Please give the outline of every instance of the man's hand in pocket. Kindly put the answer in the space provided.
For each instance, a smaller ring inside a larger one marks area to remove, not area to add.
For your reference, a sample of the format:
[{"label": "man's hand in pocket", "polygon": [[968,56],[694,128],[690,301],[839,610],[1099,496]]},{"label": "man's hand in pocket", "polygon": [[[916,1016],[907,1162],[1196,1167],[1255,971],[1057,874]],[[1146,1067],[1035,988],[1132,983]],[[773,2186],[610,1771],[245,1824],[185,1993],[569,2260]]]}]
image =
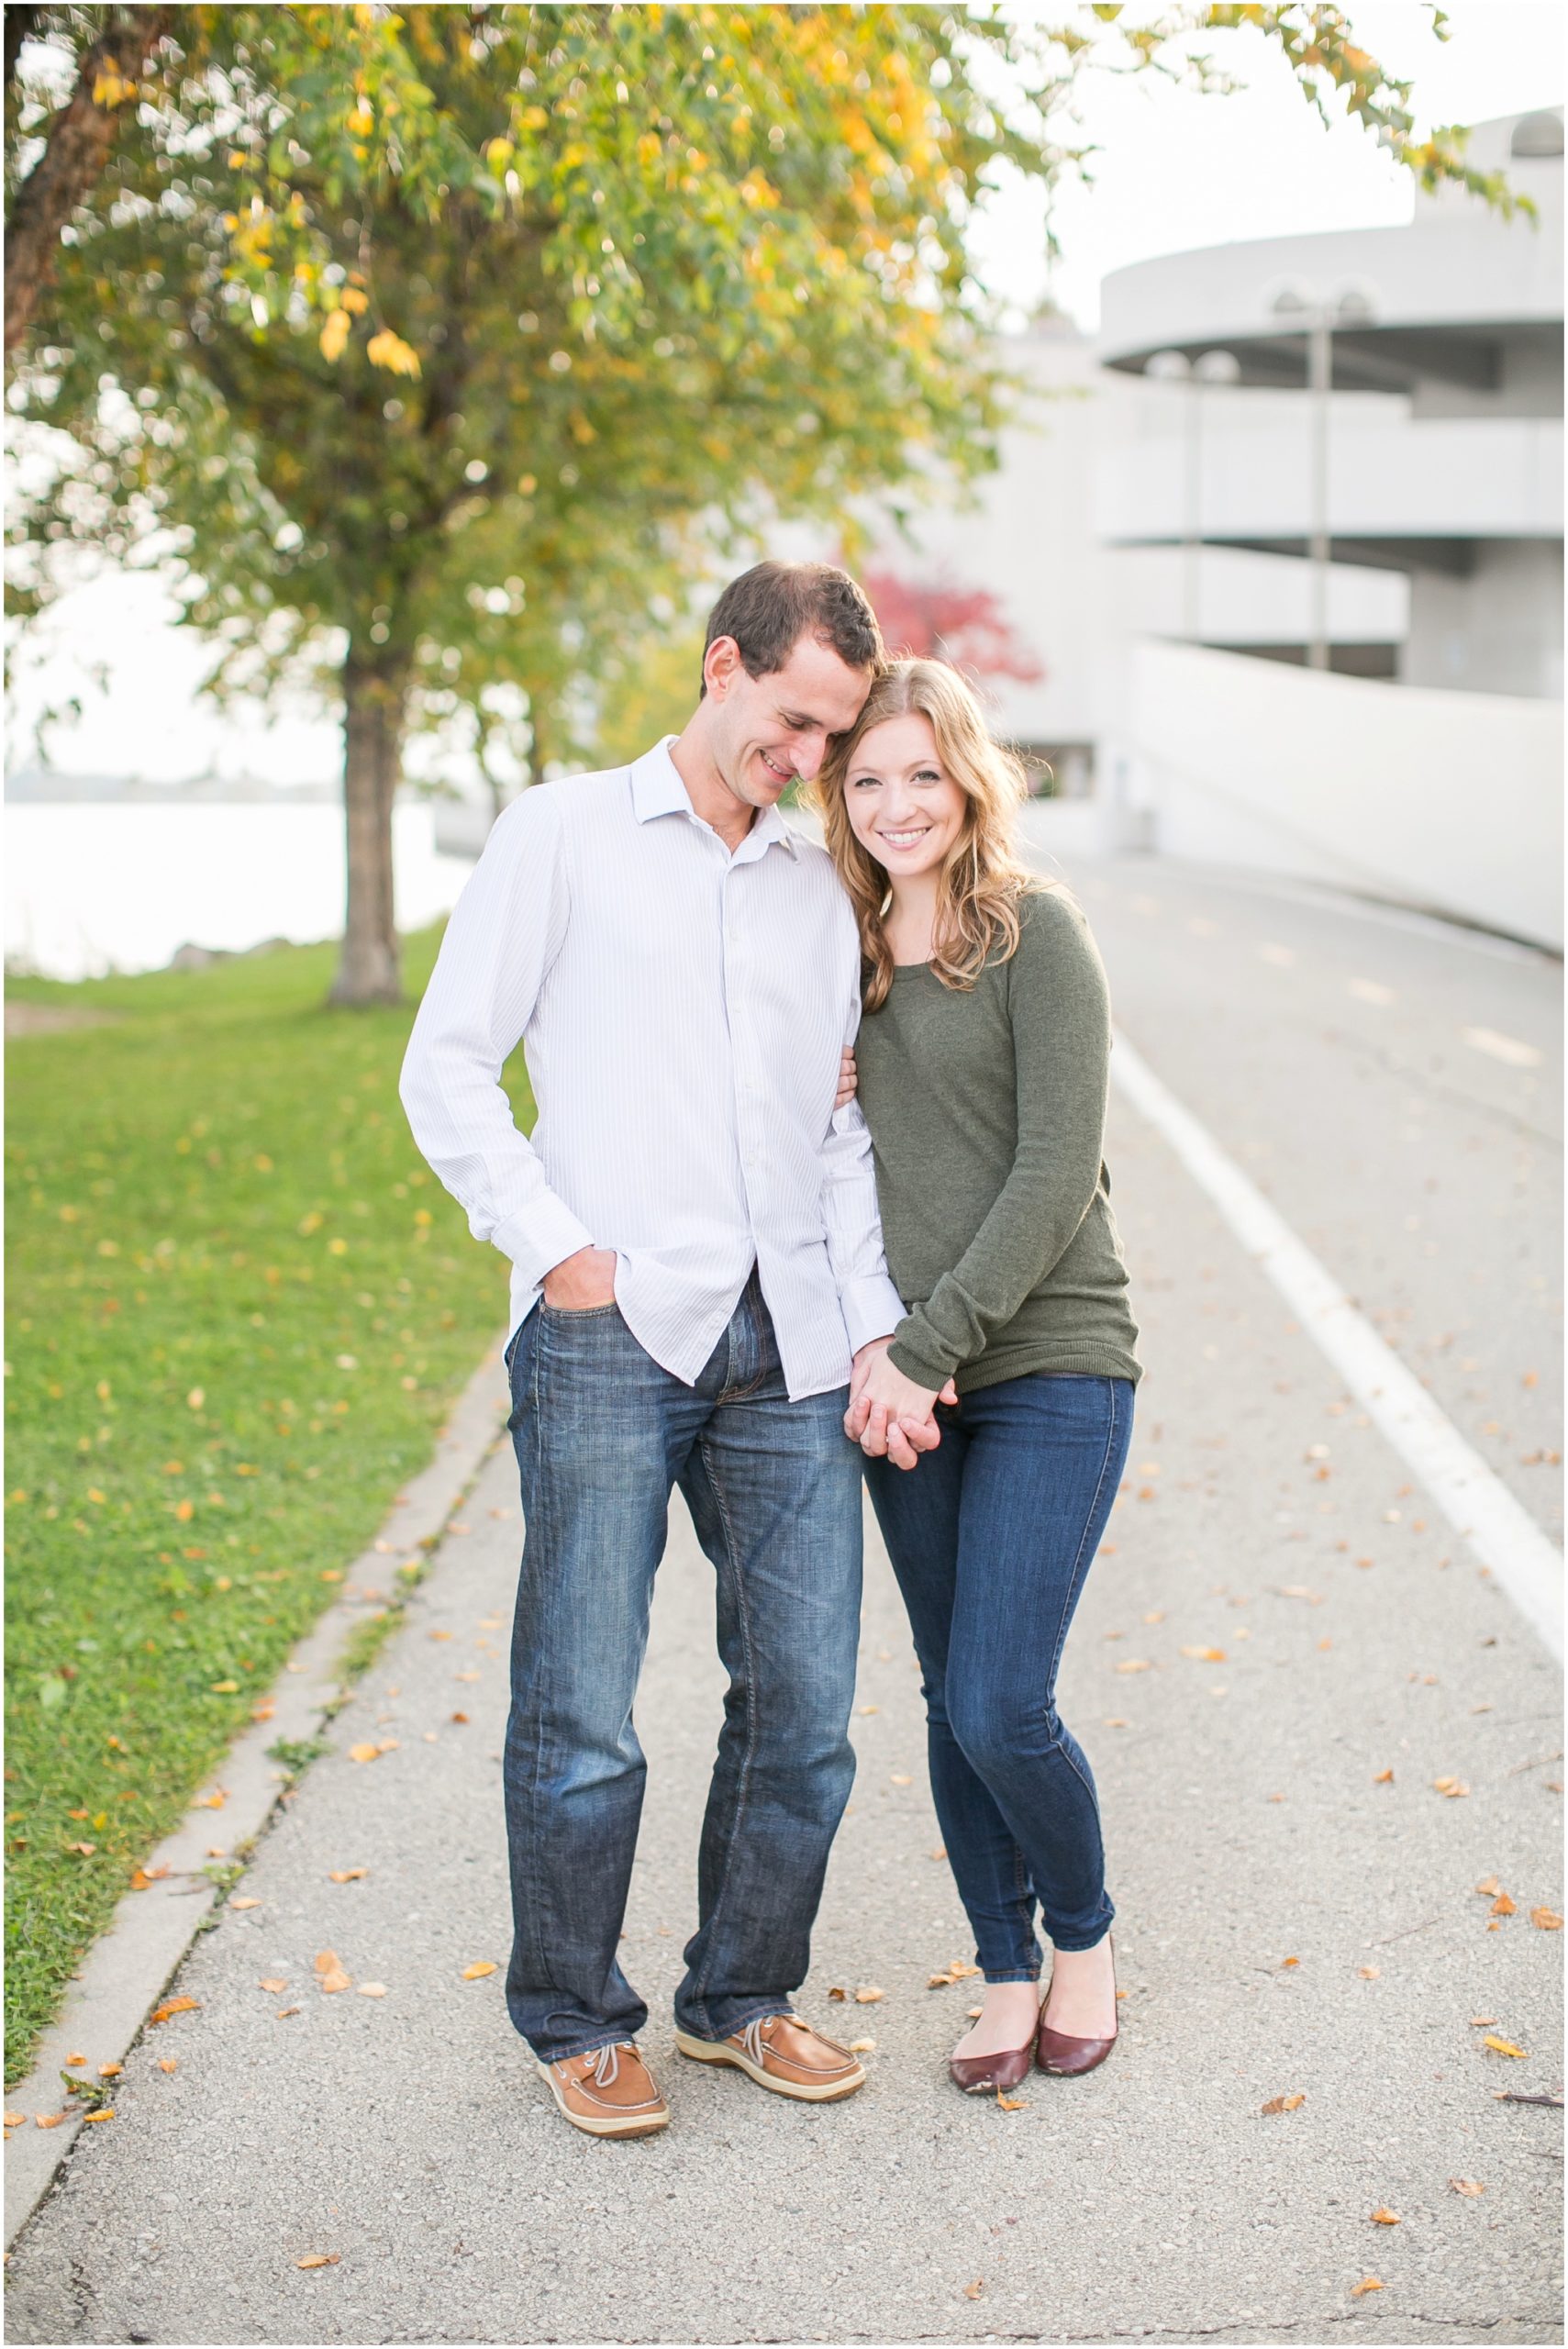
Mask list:
[{"label": "man's hand in pocket", "polygon": [[612,1249],[584,1248],[556,1265],[546,1275],[543,1285],[543,1299],[553,1310],[585,1311],[614,1303],[617,1254]]}]

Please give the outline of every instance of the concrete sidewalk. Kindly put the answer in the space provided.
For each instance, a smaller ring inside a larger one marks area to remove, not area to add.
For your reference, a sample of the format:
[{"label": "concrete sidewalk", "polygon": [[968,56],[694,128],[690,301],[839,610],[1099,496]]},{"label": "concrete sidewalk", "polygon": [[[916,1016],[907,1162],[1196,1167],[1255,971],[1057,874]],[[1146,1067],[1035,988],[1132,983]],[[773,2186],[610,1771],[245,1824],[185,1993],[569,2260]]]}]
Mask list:
[{"label": "concrete sidewalk", "polygon": [[[1555,2342],[1560,2115],[1496,2096],[1561,2088],[1556,2022],[1562,1935],[1532,1926],[1531,1908],[1561,1909],[1559,1769],[1531,1766],[1560,1743],[1554,1674],[1530,1636],[1405,1484],[1404,1475],[1157,1141],[1121,1109],[1110,1152],[1150,1361],[1128,1485],[1068,1648],[1062,1699],[1099,1774],[1118,1917],[1124,2044],[1090,2079],[1033,2082],[1017,2113],[951,2091],[943,2065],[971,1994],[927,1979],[971,1948],[929,1809],[915,1668],[892,1576],[873,1538],[855,1728],[861,1773],[832,1866],[803,2009],[843,2036],[874,2038],[870,2084],[842,2107],[798,2109],[673,2054],[668,2006],[694,1913],[697,1821],[720,1710],[709,1573],[677,1510],[639,1717],[651,1773],[625,1957],[654,2015],[643,2043],[670,2093],[674,2125],[658,2140],[610,2147],[569,2133],[509,2027],[500,1990],[509,1933],[499,1796],[506,1632],[520,1530],[510,1459],[497,1455],[390,1648],[238,1888],[250,1900],[197,1945],[174,1987],[199,2004],[148,2032],[128,2063],[113,2121],[88,2130],[12,2259],[8,2333],[15,2342],[671,2342],[1166,2339]],[[356,1987],[324,1996],[314,1966],[330,1950]],[[1475,1886],[1495,1876],[1518,1906],[1501,1920]],[[1486,2031],[1529,2053],[1523,2061],[1486,2050]]]}]

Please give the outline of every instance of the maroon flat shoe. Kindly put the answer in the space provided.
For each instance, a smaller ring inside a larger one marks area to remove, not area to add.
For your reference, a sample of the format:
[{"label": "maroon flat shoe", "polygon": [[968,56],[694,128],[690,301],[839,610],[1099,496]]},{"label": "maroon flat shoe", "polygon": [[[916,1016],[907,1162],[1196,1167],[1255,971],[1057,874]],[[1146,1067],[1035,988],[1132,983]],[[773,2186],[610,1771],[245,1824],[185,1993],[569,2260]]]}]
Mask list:
[{"label": "maroon flat shoe", "polygon": [[974,2056],[949,2056],[949,2074],[954,2084],[967,2094],[1004,2093],[1018,2086],[1032,2070],[1036,2054],[1036,2036],[1033,2032],[1023,2046]]},{"label": "maroon flat shoe", "polygon": [[[1076,2076],[1089,2072],[1102,2065],[1117,2043],[1117,2032],[1106,2038],[1079,2038],[1051,2030],[1043,2021],[1044,2004],[1049,2002],[1049,1991],[1041,2010],[1042,2018],[1037,2033],[1036,2058],[1040,2069],[1055,2076]],[[1114,1942],[1112,1947],[1114,1969]]]}]

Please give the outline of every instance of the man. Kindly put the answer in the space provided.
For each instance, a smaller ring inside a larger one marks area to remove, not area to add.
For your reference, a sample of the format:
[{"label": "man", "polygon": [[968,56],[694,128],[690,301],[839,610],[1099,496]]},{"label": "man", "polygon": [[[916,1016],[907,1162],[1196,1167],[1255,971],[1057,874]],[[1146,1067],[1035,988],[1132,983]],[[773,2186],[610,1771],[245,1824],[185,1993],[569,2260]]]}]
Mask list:
[{"label": "man", "polygon": [[[857,930],[826,855],[784,823],[776,802],[859,715],[882,650],[873,613],[851,578],[830,567],[766,562],[731,583],[709,618],[698,707],[684,729],[628,767],[535,787],[503,815],[453,915],[410,1041],[401,1091],[417,1143],[484,1239],[512,1259],[510,1375],[527,1534],[514,1629],[505,1782],[515,1927],[507,2004],[567,2120],[595,2136],[646,2135],[669,2113],[634,2042],[648,2015],[617,1960],[646,1770],[630,1716],[672,1487],[679,1485],[717,1577],[718,1647],[731,1682],[699,1849],[699,1921],[676,2000],[677,2047],[797,2099],[831,2101],[862,2084],[862,2066],[794,2014],[828,1852],[853,1776],[847,1731],[859,1631],[860,1459],[842,1431],[847,1392],[903,1316],[884,1260],[869,1141],[856,1108],[833,1112],[840,1055],[860,1017]],[[520,1037],[539,1112],[530,1142],[517,1131],[497,1078]],[[889,1453],[906,1468],[938,1439],[934,1423],[889,1433]]]}]

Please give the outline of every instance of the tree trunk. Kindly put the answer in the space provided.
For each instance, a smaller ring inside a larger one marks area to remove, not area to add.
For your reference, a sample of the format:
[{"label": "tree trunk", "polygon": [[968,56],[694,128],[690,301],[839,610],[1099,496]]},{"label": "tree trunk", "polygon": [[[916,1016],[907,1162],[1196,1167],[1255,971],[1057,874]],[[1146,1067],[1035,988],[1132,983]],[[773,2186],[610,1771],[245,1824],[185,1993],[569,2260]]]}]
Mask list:
[{"label": "tree trunk", "polygon": [[329,999],[335,1006],[394,1005],[401,999],[399,949],[395,921],[392,813],[399,770],[409,665],[404,657],[372,662],[351,650],[343,669],[345,755],[344,780],[347,850],[347,905],[342,956]]},{"label": "tree trunk", "polygon": [[[27,334],[39,296],[52,272],[62,228],[99,179],[117,134],[122,101],[97,104],[94,94],[102,77],[134,85],[176,12],[171,7],[137,6],[128,9],[83,55],[75,91],[49,125],[42,157],[16,193],[5,233],[5,351],[11,354]],[[7,24],[7,76],[16,61]],[[39,12],[20,9],[6,15],[35,16]]]}]

